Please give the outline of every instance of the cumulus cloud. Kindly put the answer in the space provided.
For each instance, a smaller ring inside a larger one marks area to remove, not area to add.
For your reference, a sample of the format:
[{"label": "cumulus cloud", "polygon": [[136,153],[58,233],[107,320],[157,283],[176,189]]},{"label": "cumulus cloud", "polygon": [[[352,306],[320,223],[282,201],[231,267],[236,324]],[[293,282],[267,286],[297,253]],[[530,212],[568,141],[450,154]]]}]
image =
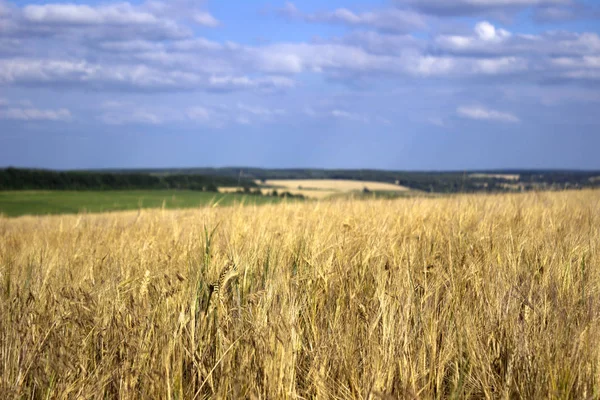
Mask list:
[{"label": "cumulus cloud", "polygon": [[366,113],[347,109],[340,107],[306,106],[301,112],[302,115],[317,119],[325,119],[336,120],[346,122],[355,122],[366,124],[376,124],[390,126],[392,121],[380,115],[370,115]]},{"label": "cumulus cloud", "polygon": [[[548,32],[534,35],[511,32],[486,20],[477,22],[469,34],[423,37],[384,28],[383,20],[389,17],[399,27],[406,10],[386,14],[378,11],[356,12],[344,9],[311,14],[303,14],[290,2],[285,10],[289,15],[308,20],[338,23],[357,28],[337,37],[309,42],[296,41],[251,45],[205,39],[188,30],[186,35],[157,35],[155,28],[170,27],[176,32],[186,32],[186,23],[193,24],[194,15],[209,14],[190,2],[178,0],[173,2],[113,3],[98,5],[54,4],[6,7],[12,18],[7,19],[10,32],[50,32],[49,36],[26,35],[7,38],[16,42],[3,54],[4,38],[0,40],[0,86],[54,87],[90,90],[159,92],[168,91],[186,91],[224,92],[245,91],[265,93],[295,89],[307,75],[319,75],[328,80],[349,84],[404,78],[482,80],[494,77],[516,82],[572,82],[599,80],[600,37],[595,33]],[[60,36],[57,32],[75,28],[80,34]],[[118,36],[126,30],[133,34]]]},{"label": "cumulus cloud", "polygon": [[235,105],[196,105],[181,109],[176,109],[172,107],[163,107],[151,106],[143,107],[129,102],[111,101],[103,102],[99,109],[100,113],[98,119],[108,125],[125,125],[132,124],[155,125],[185,123],[218,129],[228,126],[237,124],[248,125],[258,123],[268,123],[275,122],[281,117],[288,114],[285,110],[277,108],[270,108],[259,105],[250,105],[242,103]]},{"label": "cumulus cloud", "polygon": [[67,35],[73,38],[79,37],[98,38],[110,37],[117,38],[129,38],[174,39],[192,36],[191,30],[172,19],[153,13],[141,6],[137,6],[126,2],[104,4],[95,6],[67,3],[52,3],[40,5],[27,5],[23,8],[15,7],[6,8],[9,20],[4,23],[0,24],[0,31],[7,37],[29,38],[33,36],[54,36]]},{"label": "cumulus cloud", "polygon": [[389,56],[370,54],[363,49],[353,46],[334,44],[283,43],[247,50],[247,55],[254,60],[255,64],[259,69],[273,72],[294,74],[306,71],[313,72],[321,72],[325,69],[345,69],[370,71],[375,72],[379,70],[390,70],[395,69],[397,60]]},{"label": "cumulus cloud", "polygon": [[53,109],[41,109],[33,106],[29,101],[11,102],[5,99],[0,99],[0,119],[24,121],[70,121],[72,117],[71,111],[65,108]]},{"label": "cumulus cloud", "polygon": [[247,76],[211,76],[208,81],[208,87],[210,90],[221,91],[226,91],[248,89],[261,89],[267,91],[294,87],[294,82],[291,78],[276,76],[269,76],[258,78],[251,78]]},{"label": "cumulus cloud", "polygon": [[187,109],[186,114],[189,119],[193,121],[204,123],[208,123],[213,120],[216,113],[214,111],[202,106],[194,106],[196,107],[191,107]]},{"label": "cumulus cloud", "polygon": [[454,36],[442,35],[435,38],[435,44],[437,51],[453,55],[477,57],[488,56],[513,56],[530,57],[534,56],[538,62],[541,56],[550,59],[554,57],[594,55],[600,53],[600,36],[595,33],[572,33],[561,31],[553,31],[537,35],[525,34],[513,34],[509,32],[501,38],[493,40],[485,40],[475,34],[468,36]]},{"label": "cumulus cloud", "polygon": [[487,21],[480,21],[475,26],[472,35],[440,35],[434,40],[440,49],[450,51],[468,53],[466,52],[479,53],[499,53],[498,49],[512,37],[511,32],[497,27]]},{"label": "cumulus cloud", "polygon": [[125,112],[121,110],[116,110],[105,112],[100,116],[100,120],[106,124],[111,125],[142,124],[147,125],[159,125],[165,122],[165,119],[159,115],[150,111],[141,109],[136,109],[131,111]]},{"label": "cumulus cloud", "polygon": [[503,29],[498,29],[493,25],[487,21],[483,21],[476,24],[475,31],[479,39],[487,42],[492,41],[500,41],[509,37],[511,33]]},{"label": "cumulus cloud", "polygon": [[402,10],[393,8],[384,10],[358,13],[345,8],[339,8],[332,11],[327,11],[315,13],[303,13],[296,7],[294,3],[287,2],[285,6],[279,10],[280,14],[284,15],[290,18],[299,19],[310,22],[332,23],[360,27],[367,27],[387,31],[404,31],[421,30],[426,28],[427,24],[423,16],[416,12],[408,10]]},{"label": "cumulus cloud", "polygon": [[286,114],[286,110],[279,108],[272,109],[264,107],[254,105],[250,105],[243,103],[238,103],[237,106],[240,111],[259,117],[268,119],[272,119],[273,117],[282,116]]},{"label": "cumulus cloud", "polygon": [[410,5],[425,13],[441,16],[455,16],[481,14],[493,12],[513,12],[532,7],[536,8],[539,7],[568,5],[572,4],[573,0],[456,0],[452,1],[444,0],[398,0],[397,3],[403,5]]},{"label": "cumulus cloud", "polygon": [[189,91],[202,90],[223,92],[249,89],[272,90],[283,89],[293,87],[294,83],[292,79],[284,77],[272,76],[253,78],[246,76],[216,75],[206,75],[178,70],[169,71],[147,67],[143,64],[110,66],[90,63],[84,60],[74,60],[68,61],[18,58],[20,59],[0,59],[0,84],[25,85],[37,85],[48,86],[61,85],[81,87],[115,89],[115,88],[146,91]]},{"label": "cumulus cloud", "polygon": [[408,51],[415,51],[424,52],[427,46],[427,42],[423,39],[417,38],[410,34],[392,34],[373,31],[358,30],[349,33],[340,38],[334,39],[334,43],[349,46],[354,46],[362,49],[369,53],[380,55],[400,55]]},{"label": "cumulus cloud", "polygon": [[428,123],[437,127],[444,128],[446,125],[443,119],[439,117],[431,117],[427,119],[427,121]]},{"label": "cumulus cloud", "polygon": [[87,5],[65,4],[29,5],[23,8],[23,16],[25,20],[37,23],[60,24],[87,25],[93,25],[108,24],[112,25],[135,24],[154,24],[159,22],[158,18],[147,12],[140,11],[135,9],[128,3],[119,3],[121,4],[107,5],[92,7]]},{"label": "cumulus cloud", "polygon": [[344,119],[346,120],[367,123],[369,122],[369,119],[365,116],[361,114],[356,113],[352,113],[344,110],[335,109],[331,111],[331,116],[332,116],[339,119]]},{"label": "cumulus cloud", "polygon": [[457,59],[472,59],[473,71],[483,74],[496,75],[499,71],[528,72],[527,76],[521,75],[531,82],[548,82],[586,80],[597,80],[600,65],[596,62],[600,55],[600,36],[595,33],[577,33],[561,31],[551,31],[535,35],[512,33],[494,26],[488,22],[481,22],[476,25],[472,35],[439,35],[434,41],[437,52]]},{"label": "cumulus cloud", "polygon": [[457,108],[457,114],[462,117],[470,119],[479,120],[485,120],[503,122],[512,123],[516,123],[521,122],[519,118],[512,114],[495,110],[490,109],[482,106],[472,105],[474,106],[462,106]]},{"label": "cumulus cloud", "polygon": [[141,124],[148,125],[179,124],[184,123],[212,128],[222,128],[229,125],[238,123],[238,120],[241,115],[235,107],[200,105],[191,106],[184,109],[178,109],[171,107],[150,106],[144,107],[129,103],[111,102],[101,107],[100,121],[106,124],[113,125]]},{"label": "cumulus cloud", "polygon": [[207,12],[196,12],[193,16],[193,20],[200,25],[213,28],[218,26],[221,24],[220,23],[214,16]]},{"label": "cumulus cloud", "polygon": [[535,8],[533,15],[533,19],[537,22],[549,23],[576,20],[594,20],[600,18],[600,6],[591,2],[574,1],[566,5],[552,5]]}]

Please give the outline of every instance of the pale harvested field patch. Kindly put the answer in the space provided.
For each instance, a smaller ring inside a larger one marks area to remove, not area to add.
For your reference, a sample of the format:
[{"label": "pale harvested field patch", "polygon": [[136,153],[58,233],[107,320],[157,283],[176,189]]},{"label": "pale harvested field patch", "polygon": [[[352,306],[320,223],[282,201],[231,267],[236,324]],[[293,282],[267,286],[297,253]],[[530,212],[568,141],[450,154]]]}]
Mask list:
[{"label": "pale harvested field patch", "polygon": [[477,173],[475,174],[470,174],[469,177],[472,178],[491,178],[502,179],[506,180],[517,181],[521,178],[519,174],[493,174]]},{"label": "pale harvested field patch", "polygon": [[257,181],[257,183],[269,186],[279,187],[288,189],[309,190],[314,191],[323,190],[335,192],[342,192],[359,191],[365,188],[371,191],[394,191],[398,192],[411,190],[409,188],[402,186],[388,183],[369,181],[347,180],[325,180],[315,179],[313,180],[268,180],[265,182]]},{"label": "pale harvested field patch", "polygon": [[[218,189],[220,193],[235,193],[240,191],[244,191],[244,187],[219,187]],[[251,188],[252,192],[256,191],[257,188]],[[265,193],[267,192],[263,189],[262,188],[261,193]]]}]

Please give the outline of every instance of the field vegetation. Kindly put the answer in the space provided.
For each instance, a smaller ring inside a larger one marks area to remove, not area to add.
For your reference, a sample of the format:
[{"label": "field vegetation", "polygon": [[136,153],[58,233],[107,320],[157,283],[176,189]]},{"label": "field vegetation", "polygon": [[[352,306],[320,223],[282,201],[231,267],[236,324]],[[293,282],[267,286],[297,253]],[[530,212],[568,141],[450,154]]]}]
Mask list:
[{"label": "field vegetation", "polygon": [[185,190],[124,190],[112,191],[106,190],[104,191],[0,191],[0,213],[9,216],[55,214],[72,214],[82,212],[101,212],[144,209],[149,208],[165,208],[169,209],[202,207],[216,205],[224,206],[238,204],[261,204],[277,202],[278,198],[244,195],[246,194],[222,194],[214,192],[205,192]]},{"label": "field vegetation", "polygon": [[600,192],[584,191],[490,195],[458,195],[450,197],[299,202],[240,207],[212,207],[181,210],[145,210],[122,213],[0,218],[0,393],[6,398],[63,398],[182,399],[227,398],[273,399],[286,398],[390,399],[399,398],[547,398],[596,399],[600,394]]}]

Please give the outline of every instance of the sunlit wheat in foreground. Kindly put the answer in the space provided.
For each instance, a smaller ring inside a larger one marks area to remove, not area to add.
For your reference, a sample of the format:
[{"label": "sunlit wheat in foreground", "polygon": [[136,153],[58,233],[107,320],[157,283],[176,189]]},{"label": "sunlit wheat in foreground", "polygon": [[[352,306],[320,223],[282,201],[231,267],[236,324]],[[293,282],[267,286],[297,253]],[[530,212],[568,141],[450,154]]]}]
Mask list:
[{"label": "sunlit wheat in foreground", "polygon": [[555,398],[596,399],[600,394],[600,191],[487,196],[481,195],[420,199],[324,202],[172,211],[163,210],[113,214],[0,219],[0,394],[5,398],[150,398],[173,399],[230,398],[338,398],[342,399],[443,398]]}]

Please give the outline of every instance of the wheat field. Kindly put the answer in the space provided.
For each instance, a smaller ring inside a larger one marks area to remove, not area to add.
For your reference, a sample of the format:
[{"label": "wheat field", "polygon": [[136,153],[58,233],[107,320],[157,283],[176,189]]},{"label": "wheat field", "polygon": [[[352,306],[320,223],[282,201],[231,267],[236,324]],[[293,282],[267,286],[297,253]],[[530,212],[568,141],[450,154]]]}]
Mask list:
[{"label": "wheat field", "polygon": [[198,399],[213,398],[284,399],[541,398],[596,399],[600,396],[600,191],[574,192],[460,196],[387,200],[343,200],[255,206],[213,207],[189,210],[165,210],[44,217],[0,218],[0,393],[4,398],[61,399]]},{"label": "wheat field", "polygon": [[397,192],[410,190],[409,188],[391,183],[368,181],[333,179],[291,179],[287,180],[267,180],[263,183],[261,180],[255,182],[260,185],[266,185],[288,189],[311,190],[316,191],[321,190],[341,192],[360,191],[366,188],[372,191],[390,191]]}]

